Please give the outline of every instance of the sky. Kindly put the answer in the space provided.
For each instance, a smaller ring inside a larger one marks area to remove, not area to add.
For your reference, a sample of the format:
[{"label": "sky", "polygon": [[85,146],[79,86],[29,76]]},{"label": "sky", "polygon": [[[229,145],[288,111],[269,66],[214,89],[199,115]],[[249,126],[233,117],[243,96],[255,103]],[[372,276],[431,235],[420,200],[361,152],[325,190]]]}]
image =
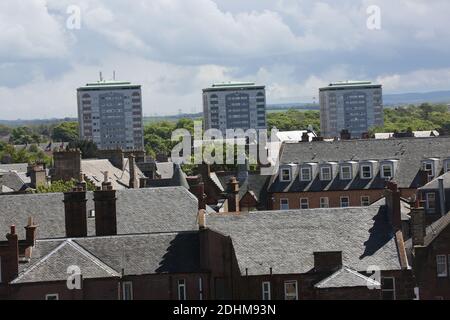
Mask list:
[{"label": "sky", "polygon": [[202,89],[215,82],[234,81],[249,81],[266,85],[268,103],[307,102],[318,96],[318,88],[335,81],[348,80],[369,80],[383,84],[385,93],[425,92],[439,90],[450,90],[450,1],[444,0],[225,0],[0,0],[0,120],[75,117],[77,112],[76,88],[99,79],[99,71],[107,81],[116,71],[116,79],[143,85],[144,115],[188,113],[202,111]]}]

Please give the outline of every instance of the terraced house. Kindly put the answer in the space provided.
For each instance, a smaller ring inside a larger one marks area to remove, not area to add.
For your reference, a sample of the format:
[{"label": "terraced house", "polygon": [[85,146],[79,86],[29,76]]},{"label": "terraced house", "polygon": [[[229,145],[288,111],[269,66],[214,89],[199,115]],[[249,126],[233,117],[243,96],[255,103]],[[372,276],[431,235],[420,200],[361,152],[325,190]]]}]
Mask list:
[{"label": "terraced house", "polygon": [[281,151],[279,172],[271,178],[268,191],[271,196],[272,208],[276,210],[339,207],[368,206],[383,197],[383,190],[386,185],[386,181],[395,181],[398,185],[402,198],[408,198],[416,194],[417,189],[450,170],[450,137],[442,137],[438,138],[413,138],[378,140],[343,140],[330,142],[320,141],[284,144]]},{"label": "terraced house", "polygon": [[[6,241],[0,241],[0,299],[109,299],[113,300],[148,299],[182,300],[223,299],[284,299],[289,300],[312,299],[412,299],[414,283],[400,228],[400,206],[389,204],[364,208],[338,208],[222,214],[210,214],[198,209],[204,206],[204,194],[200,183],[197,189],[200,202],[183,187],[114,191],[110,182],[104,182],[101,190],[86,193],[82,183],[76,190],[63,194],[25,195],[3,196],[0,211],[0,232],[6,235]],[[400,197],[386,197],[394,201]]]}]

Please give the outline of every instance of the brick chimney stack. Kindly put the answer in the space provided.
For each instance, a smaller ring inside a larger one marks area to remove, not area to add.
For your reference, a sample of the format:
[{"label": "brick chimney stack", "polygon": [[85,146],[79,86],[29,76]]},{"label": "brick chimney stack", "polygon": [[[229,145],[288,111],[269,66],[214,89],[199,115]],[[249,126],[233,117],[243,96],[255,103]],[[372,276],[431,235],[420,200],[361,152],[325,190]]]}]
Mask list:
[{"label": "brick chimney stack", "polygon": [[38,226],[34,223],[33,218],[34,217],[29,217],[27,226],[25,228],[26,240],[27,246],[35,247],[36,237],[36,231]]},{"label": "brick chimney stack", "polygon": [[389,180],[386,184],[386,188],[384,193],[386,201],[386,208],[387,206],[389,220],[396,231],[402,229],[401,210],[401,198],[397,183]]},{"label": "brick chimney stack", "polygon": [[8,241],[8,254],[6,260],[6,269],[3,276],[3,282],[7,283],[11,281],[17,277],[19,272],[19,243],[18,236],[16,233],[16,228],[13,224],[10,228],[10,233],[7,234],[6,237]]},{"label": "brick chimney stack", "polygon": [[341,131],[340,135],[340,139],[343,140],[351,140],[351,133],[347,130],[345,129]]},{"label": "brick chimney stack", "polygon": [[424,246],[425,239],[426,233],[425,216],[425,212],[423,202],[420,202],[419,206],[412,208],[410,213],[411,219],[411,226],[412,238],[413,246]]},{"label": "brick chimney stack", "polygon": [[75,187],[71,192],[64,193],[65,217],[66,236],[69,238],[87,237],[87,226],[86,191],[79,187]]},{"label": "brick chimney stack", "polygon": [[136,159],[134,155],[135,154],[130,154],[128,158],[129,162],[129,173],[130,177],[129,186],[130,189],[134,189],[139,188],[139,180],[137,179],[136,168]]},{"label": "brick chimney stack", "polygon": [[333,272],[338,270],[343,267],[342,255],[342,251],[337,251],[335,252],[314,252],[314,268],[316,272]]},{"label": "brick chimney stack", "polygon": [[309,142],[310,138],[309,140],[309,133],[310,132],[306,131],[302,134],[302,138],[301,142]]},{"label": "brick chimney stack", "polygon": [[73,179],[78,179],[81,173],[81,151],[78,149],[71,149],[69,150],[54,152],[53,156],[54,166],[51,179],[53,182],[61,180],[64,181],[69,181]]},{"label": "brick chimney stack", "polygon": [[116,200],[116,191],[112,187],[111,182],[104,181],[100,190],[94,191],[95,213],[95,220],[96,236],[108,236],[117,235],[117,223]]},{"label": "brick chimney stack", "polygon": [[30,178],[31,182],[31,186],[32,188],[36,188],[39,186],[47,186],[47,177],[45,164],[41,163],[35,163],[37,164],[32,164],[28,165],[28,174]]},{"label": "brick chimney stack", "polygon": [[190,192],[196,196],[198,200],[198,208],[199,210],[206,209],[206,200],[205,187],[203,182],[202,181],[200,176],[199,176],[190,188]]},{"label": "brick chimney stack", "polygon": [[240,212],[239,195],[239,183],[235,176],[234,177],[230,179],[229,185],[228,204],[228,211],[231,212]]}]

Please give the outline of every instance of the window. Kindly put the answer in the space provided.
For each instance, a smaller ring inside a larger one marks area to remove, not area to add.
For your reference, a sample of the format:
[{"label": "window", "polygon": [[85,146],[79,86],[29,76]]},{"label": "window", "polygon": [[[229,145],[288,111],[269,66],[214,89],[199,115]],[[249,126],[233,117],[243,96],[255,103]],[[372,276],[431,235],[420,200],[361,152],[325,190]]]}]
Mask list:
[{"label": "window", "polygon": [[445,173],[449,172],[450,170],[450,160],[446,160],[445,163],[445,168],[444,166]]},{"label": "window", "polygon": [[89,210],[88,214],[88,218],[92,218],[91,219],[95,218],[95,210]]},{"label": "window", "polygon": [[309,199],[307,198],[301,198],[300,201],[300,209],[309,209]]},{"label": "window", "polygon": [[199,279],[198,286],[199,284],[199,300],[202,301],[203,299],[203,280],[201,276]]},{"label": "window", "polygon": [[301,171],[301,181],[311,181],[312,179],[311,174],[312,176],[311,172],[311,168],[302,168]]},{"label": "window", "polygon": [[340,204],[341,208],[345,208],[350,206],[350,204],[349,197],[345,196],[346,197],[341,197],[340,200]]},{"label": "window", "polygon": [[382,296],[383,300],[394,300],[396,299],[395,286],[395,278],[391,277],[381,278],[382,286]]},{"label": "window", "polygon": [[287,199],[281,199],[280,202],[280,210],[289,210],[289,200]]},{"label": "window", "polygon": [[370,206],[370,197],[368,196],[362,196],[361,199],[361,206]]},{"label": "window", "polygon": [[363,165],[361,168],[361,178],[364,179],[371,179],[372,177],[372,167],[369,165]]},{"label": "window", "polygon": [[266,301],[271,300],[271,283],[269,282],[263,282],[262,285],[262,300]]},{"label": "window", "polygon": [[341,179],[344,180],[351,180],[352,178],[351,167],[349,166],[342,166],[341,169]]},{"label": "window", "polygon": [[438,255],[436,256],[437,270],[437,276],[441,278],[443,277],[447,277],[448,276],[447,261],[447,256],[445,255]]},{"label": "window", "polygon": [[186,284],[184,279],[180,280],[178,280],[178,300],[186,300]]},{"label": "window", "polygon": [[45,300],[59,300],[59,295],[57,294],[48,294],[45,296]]},{"label": "window", "polygon": [[428,172],[428,176],[430,180],[433,176],[434,178],[434,166],[432,162],[426,161],[428,162],[423,162],[423,170],[427,172]]},{"label": "window", "polygon": [[331,181],[332,179],[331,171],[331,167],[323,167],[321,168],[320,179],[323,181]]},{"label": "window", "polygon": [[383,166],[382,164],[381,176],[382,178],[387,179],[392,178],[393,176],[393,170],[392,165],[388,164],[384,164]]},{"label": "window", "polygon": [[320,198],[320,208],[329,208],[329,198],[327,197],[324,197]]},{"label": "window", "polygon": [[435,212],[436,208],[436,194],[433,192],[431,192],[426,194],[426,208],[428,212],[433,213]]},{"label": "window", "polygon": [[287,281],[284,283],[285,295],[285,300],[298,300],[298,294],[297,281]]},{"label": "window", "polygon": [[291,169],[282,169],[281,174],[281,180],[282,182],[286,182],[291,181]]},{"label": "window", "polygon": [[123,300],[133,300],[133,287],[132,282],[124,282],[123,285]]}]

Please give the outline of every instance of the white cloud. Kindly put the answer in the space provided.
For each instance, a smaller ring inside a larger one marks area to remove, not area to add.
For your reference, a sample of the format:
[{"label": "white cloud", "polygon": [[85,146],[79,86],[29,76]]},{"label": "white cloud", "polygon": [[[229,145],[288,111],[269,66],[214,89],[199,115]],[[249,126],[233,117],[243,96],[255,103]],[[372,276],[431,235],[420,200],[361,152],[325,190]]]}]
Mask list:
[{"label": "white cloud", "polygon": [[392,93],[417,92],[423,92],[437,90],[450,90],[450,68],[445,68],[441,69],[423,69],[405,73],[398,73],[379,76],[377,81],[383,84],[385,90]]},{"label": "white cloud", "polygon": [[[80,85],[96,79],[99,70],[109,73],[116,70],[120,79],[133,81],[143,85],[146,113],[176,113],[180,108],[190,112],[194,108],[199,112],[201,104],[201,89],[213,82],[235,80],[255,81],[267,85],[269,102],[306,101],[317,95],[317,88],[332,81],[351,79],[359,80],[374,79],[384,83],[386,91],[415,91],[447,89],[450,47],[450,2],[446,0],[376,0],[332,0],[188,0],[1,0],[0,5],[0,98],[2,105],[2,118],[76,115],[75,88]],[[366,28],[367,7],[374,4],[381,7],[382,30],[372,32]],[[81,7],[81,30],[66,30],[67,6],[74,4]]]},{"label": "white cloud", "polygon": [[0,5],[0,58],[2,62],[7,61],[13,61],[21,59],[55,58],[64,56],[67,52],[67,46],[68,40],[65,35],[62,27],[55,17],[48,12],[45,0],[1,0]]}]

